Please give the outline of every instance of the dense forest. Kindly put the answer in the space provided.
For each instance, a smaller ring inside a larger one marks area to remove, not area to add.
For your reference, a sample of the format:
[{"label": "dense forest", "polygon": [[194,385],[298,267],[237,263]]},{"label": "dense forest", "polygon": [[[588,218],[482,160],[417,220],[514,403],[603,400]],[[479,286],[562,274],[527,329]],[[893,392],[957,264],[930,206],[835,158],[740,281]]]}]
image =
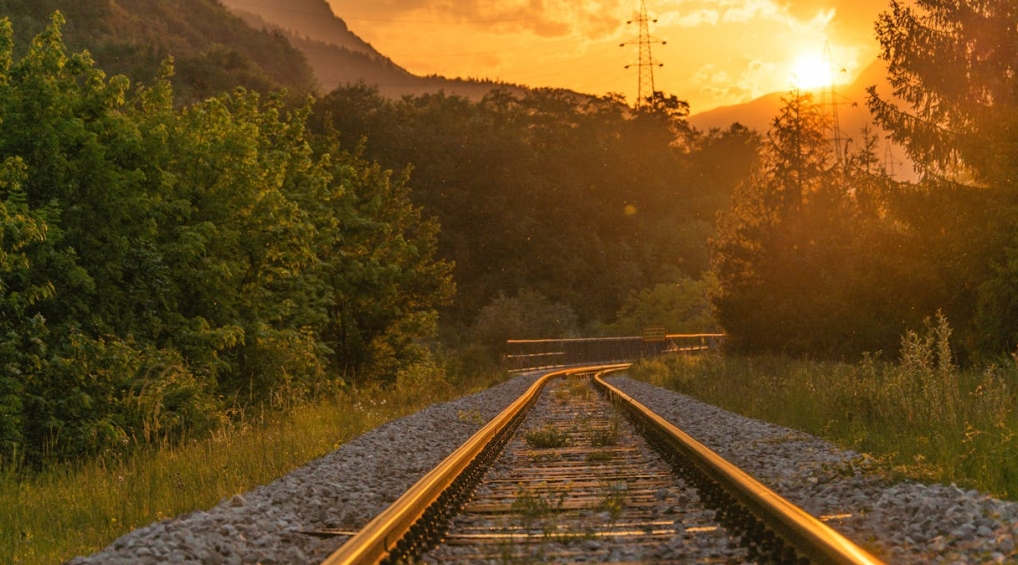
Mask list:
[{"label": "dense forest", "polygon": [[459,292],[454,306],[447,311],[450,325],[470,326],[484,307],[509,306],[518,293],[528,293],[564,307],[573,323],[531,328],[524,337],[597,333],[614,319],[631,295],[662,285],[657,291],[688,303],[676,312],[660,312],[650,319],[627,319],[624,331],[639,333],[640,324],[662,323],[666,317],[673,331],[712,330],[703,281],[711,265],[706,241],[713,233],[716,213],[726,206],[732,188],[751,170],[760,136],[737,125],[722,131],[696,132],[687,125],[688,106],[675,97],[659,93],[635,111],[616,96],[593,97],[552,90],[536,90],[520,96],[498,89],[477,103],[456,96],[424,95],[392,102],[366,86],[350,86],[328,94],[315,108],[319,128],[336,131],[347,147],[358,146],[364,156],[394,170],[412,165],[412,200],[441,221],[440,255],[454,263]]},{"label": "dense forest", "polygon": [[[523,96],[496,90],[480,102],[438,94],[392,101],[361,85],[340,89],[317,103],[241,88],[195,101],[176,93],[174,59],[167,59],[149,82],[102,72],[88,51],[74,52],[66,46],[64,18],[59,14],[24,48],[7,22],[0,55],[0,156],[3,160],[0,350],[0,443],[5,457],[18,456],[34,462],[106,453],[210,430],[231,413],[264,402],[283,407],[345,383],[390,381],[402,369],[430,358],[428,342],[440,334],[447,347],[495,362],[504,338],[633,331],[666,318],[672,329],[695,331],[709,326],[706,238],[742,167],[748,172],[759,136],[739,127],[703,134],[688,129],[684,102],[660,94],[637,112],[618,99],[539,90]],[[652,312],[633,305],[642,296],[670,307]]]},{"label": "dense forest", "polygon": [[[1014,220],[1018,159],[1018,87],[1015,64],[1018,17],[1009,0],[977,3],[924,0],[911,9],[894,3],[876,24],[894,95],[873,91],[869,103],[877,123],[907,150],[924,175],[916,185],[897,182],[885,174],[876,155],[880,140],[865,130],[846,151],[835,151],[829,140],[832,123],[807,92],[790,92],[767,133],[738,126],[703,132],[688,126],[688,106],[676,96],[657,92],[633,109],[617,95],[591,96],[556,90],[494,90],[478,101],[440,93],[388,99],[366,85],[348,85],[314,101],[306,64],[280,35],[229,28],[243,23],[207,0],[209,18],[140,21],[115,1],[83,2],[70,18],[41,12],[50,4],[0,0],[6,15],[0,37],[0,459],[37,464],[119,451],[202,433],[250,406],[286,407],[340,386],[391,381],[398,372],[435,359],[492,363],[506,338],[632,334],[653,323],[673,332],[724,330],[729,350],[847,359],[896,350],[904,331],[939,313],[951,320],[963,362],[1013,353],[1018,342],[1018,228]],[[178,39],[150,41],[163,25]]]}]

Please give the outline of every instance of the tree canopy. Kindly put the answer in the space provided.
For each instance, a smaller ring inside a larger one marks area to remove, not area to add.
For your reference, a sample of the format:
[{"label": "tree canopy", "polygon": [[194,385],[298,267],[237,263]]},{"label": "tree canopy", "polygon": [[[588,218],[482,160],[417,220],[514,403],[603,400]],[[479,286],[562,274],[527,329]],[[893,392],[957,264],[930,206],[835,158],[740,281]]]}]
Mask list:
[{"label": "tree canopy", "polygon": [[829,125],[824,123],[822,109],[797,92],[790,95],[772,126],[753,179],[736,190],[730,210],[723,215],[713,247],[714,272],[720,284],[713,300],[720,324],[732,335],[731,345],[751,351],[765,350],[824,356],[895,350],[898,337],[939,311],[959,329],[954,336],[965,361],[1013,352],[1018,344],[1018,251],[1016,195],[1018,140],[1016,134],[1018,11],[1009,0],[917,0],[909,5],[894,0],[875,25],[894,92],[881,94],[871,87],[869,103],[877,124],[906,149],[924,176],[917,184],[893,182],[878,166],[876,137],[868,129],[840,163],[832,161]]},{"label": "tree canopy", "polygon": [[[888,11],[881,14],[875,28],[897,102],[870,89],[870,105],[878,123],[892,134],[927,175],[927,184],[942,193],[957,195],[967,224],[962,226],[953,257],[946,258],[947,264],[961,267],[952,271],[964,304],[963,312],[970,348],[992,356],[1003,351],[1013,352],[1018,343],[1018,265],[1014,260],[1018,253],[1018,110],[1018,6],[1011,0],[917,0],[912,6],[893,0]],[[975,209],[966,202],[976,202]]]},{"label": "tree canopy", "polygon": [[365,85],[354,85],[331,92],[316,109],[321,126],[337,129],[346,145],[363,147],[365,155],[393,169],[412,165],[413,189],[409,198],[443,223],[438,245],[442,257],[454,262],[459,293],[455,306],[446,312],[451,323],[470,328],[484,307],[526,291],[536,293],[575,312],[579,326],[588,333],[613,320],[626,299],[653,285],[701,278],[710,266],[705,240],[713,231],[714,216],[727,202],[729,191],[753,160],[758,137],[744,128],[734,127],[726,131],[696,132],[686,122],[688,107],[677,98],[660,93],[641,110],[632,110],[617,96],[590,97],[558,90],[537,90],[521,95],[498,89],[477,103],[454,95],[423,95],[390,102]]},{"label": "tree canopy", "polygon": [[395,369],[422,357],[416,341],[435,332],[435,310],[451,298],[450,264],[435,259],[437,226],[409,202],[407,180],[340,148],[335,137],[312,135],[306,124],[312,105],[288,109],[282,101],[241,88],[182,107],[175,106],[169,61],[153,83],[132,88],[124,76],[107,77],[85,52],[68,54],[62,40],[63,17],[58,13],[23,56],[15,56],[11,22],[0,24],[0,328],[0,458],[18,452],[35,461],[116,450],[138,442],[170,439],[211,424],[229,408],[256,402],[293,402],[316,389],[348,379],[392,376]]}]

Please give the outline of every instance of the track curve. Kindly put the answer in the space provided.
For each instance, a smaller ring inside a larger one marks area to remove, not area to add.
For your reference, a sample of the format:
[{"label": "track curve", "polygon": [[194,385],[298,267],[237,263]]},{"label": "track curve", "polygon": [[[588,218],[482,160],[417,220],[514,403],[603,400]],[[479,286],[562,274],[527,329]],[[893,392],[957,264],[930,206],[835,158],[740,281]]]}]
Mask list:
[{"label": "track curve", "polygon": [[329,558],[326,565],[422,560],[429,563],[530,561],[567,562],[752,563],[836,563],[877,565],[879,561],[817,520],[787,502],[597,377],[593,381],[604,396],[591,390],[587,376],[627,367],[617,365],[560,370],[543,377],[527,392]]}]

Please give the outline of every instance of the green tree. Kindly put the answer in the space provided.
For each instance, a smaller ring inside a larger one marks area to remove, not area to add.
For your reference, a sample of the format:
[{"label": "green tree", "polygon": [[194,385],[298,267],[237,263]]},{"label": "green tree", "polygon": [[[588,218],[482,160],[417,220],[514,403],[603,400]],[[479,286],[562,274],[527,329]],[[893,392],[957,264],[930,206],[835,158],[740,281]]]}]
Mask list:
[{"label": "green tree", "polygon": [[12,453],[23,440],[23,402],[26,380],[40,369],[45,357],[45,320],[38,314],[32,315],[34,305],[53,296],[53,285],[34,281],[31,272],[33,259],[38,247],[46,244],[47,225],[44,218],[29,209],[21,184],[24,180],[25,172],[24,164],[16,158],[10,158],[0,166],[0,462],[7,453]]},{"label": "green tree", "polygon": [[325,200],[332,208],[331,215],[323,218],[328,224],[318,228],[324,236],[318,243],[320,271],[330,290],[327,321],[323,328],[325,343],[333,351],[332,362],[339,371],[363,379],[390,380],[400,369],[422,357],[419,340],[434,336],[437,330],[437,309],[449,303],[456,289],[452,281],[452,264],[436,259],[439,224],[433,219],[423,217],[420,209],[410,202],[407,176],[393,176],[391,172],[340,150],[336,138],[326,138],[332,156],[329,171],[333,179]]},{"label": "green tree", "polygon": [[506,341],[510,339],[535,339],[580,337],[575,313],[566,305],[554,302],[537,292],[525,290],[512,297],[501,295],[481,310],[471,330],[475,340],[484,346],[494,358],[504,352]]},{"label": "green tree", "polygon": [[712,300],[719,323],[731,337],[733,346],[750,350],[807,350],[815,346],[815,319],[831,309],[823,303],[825,295],[812,290],[826,283],[831,276],[829,256],[837,241],[822,236],[837,233],[823,226],[838,214],[837,208],[842,195],[840,183],[835,182],[831,148],[825,137],[827,119],[809,93],[793,92],[785,99],[785,104],[772,123],[759,168],[750,181],[737,187],[732,197],[732,207],[719,221],[718,235],[713,244],[714,273],[718,281],[718,288]]},{"label": "green tree", "polygon": [[346,147],[362,145],[365,156],[395,170],[413,164],[411,200],[441,221],[443,228],[438,240],[438,256],[454,262],[459,294],[446,319],[464,329],[472,325],[478,311],[500,295],[512,296],[527,288],[572,308],[584,326],[612,319],[629,292],[675,278],[677,271],[697,277],[710,266],[702,245],[715,210],[689,204],[691,199],[701,197],[689,185],[688,153],[679,146],[685,140],[687,105],[674,97],[659,93],[656,104],[637,114],[619,96],[589,97],[558,90],[536,90],[521,94],[496,89],[478,103],[443,94],[409,97],[397,102],[387,102],[361,84],[332,92],[318,109],[316,123],[331,124]]},{"label": "green tree", "polygon": [[893,0],[890,11],[880,14],[876,27],[894,96],[908,106],[903,108],[871,87],[869,103],[878,123],[890,132],[895,140],[905,146],[913,160],[928,173],[949,178],[963,178],[966,171],[979,185],[992,186],[1015,178],[1017,165],[1012,157],[1018,152],[1018,112],[1018,79],[1015,58],[1015,42],[1018,37],[1018,7],[1009,0],[918,0],[911,6]]},{"label": "green tree", "polygon": [[[386,379],[424,355],[417,344],[435,333],[436,308],[451,298],[450,265],[434,259],[438,227],[409,202],[407,181],[340,149],[333,137],[312,135],[307,126],[313,102],[289,111],[280,94],[268,98],[242,88],[181,108],[175,107],[169,60],[154,83],[131,90],[125,77],[106,78],[85,53],[67,54],[61,35],[63,20],[58,13],[21,58],[15,61],[10,23],[0,26],[0,368],[0,458],[17,451],[34,463],[120,450],[137,442],[171,440],[214,424],[226,403],[296,402],[315,389],[353,374]],[[333,338],[339,324],[357,339],[342,343]]]},{"label": "green tree", "polygon": [[641,335],[644,328],[652,326],[664,326],[668,333],[712,333],[718,330],[711,311],[710,294],[713,289],[713,280],[693,280],[685,278],[678,281],[669,283],[661,283],[633,294],[626,300],[619,314],[618,319],[606,329],[612,335]]},{"label": "green tree", "polygon": [[871,88],[869,103],[878,123],[900,142],[929,179],[930,189],[948,194],[962,202],[984,202],[983,211],[968,219],[954,251],[962,256],[946,257],[946,276],[962,291],[953,304],[944,306],[953,320],[974,320],[960,325],[964,341],[981,343],[981,349],[988,355],[1014,349],[1018,343],[1018,300],[1013,283],[1018,273],[1014,260],[1018,229],[1015,219],[1018,202],[1015,180],[1018,174],[1018,81],[1014,46],[1018,39],[1018,8],[1011,0],[919,0],[910,6],[893,0],[890,10],[881,14],[876,28],[895,97],[903,103],[899,104]]}]

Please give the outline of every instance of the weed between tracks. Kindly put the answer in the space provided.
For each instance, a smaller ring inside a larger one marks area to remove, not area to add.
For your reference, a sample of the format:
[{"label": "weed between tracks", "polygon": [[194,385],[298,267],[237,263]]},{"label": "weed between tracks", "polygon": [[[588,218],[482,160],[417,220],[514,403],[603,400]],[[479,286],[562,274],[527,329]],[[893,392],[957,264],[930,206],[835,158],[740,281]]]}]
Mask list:
[{"label": "weed between tracks", "polygon": [[524,432],[524,439],[529,446],[536,449],[548,449],[564,447],[569,445],[570,441],[568,435],[549,424],[538,428],[532,428]]},{"label": "weed between tracks", "polygon": [[593,451],[587,454],[585,458],[586,461],[592,463],[603,463],[608,462],[614,459],[614,454],[609,451],[598,450],[600,451]]},{"label": "weed between tracks", "polygon": [[620,421],[620,417],[617,412],[611,417],[608,428],[597,428],[591,429],[588,435],[592,446],[597,447],[608,447],[615,446],[618,442],[618,438]]},{"label": "weed between tracks", "polygon": [[[903,340],[900,362],[890,363],[871,355],[858,364],[800,361],[776,357],[726,357],[718,355],[666,358],[642,362],[631,373],[635,378],[687,394],[732,411],[810,433],[873,456],[895,475],[936,482],[953,483],[1016,500],[1018,491],[1018,360],[1008,359],[980,369],[960,369],[952,363],[947,323],[941,318],[929,324],[923,333],[909,332]],[[831,475],[855,473],[854,469],[830,469]]]},{"label": "weed between tracks", "polygon": [[538,492],[520,485],[511,506],[511,510],[527,522],[523,529],[528,529],[534,520],[550,517],[555,512],[561,510],[565,499],[568,495],[568,490],[552,489],[545,492]]},{"label": "weed between tracks", "polygon": [[628,486],[624,479],[619,478],[614,480],[600,480],[599,485],[601,496],[599,504],[595,509],[604,512],[608,512],[613,523],[617,520],[624,507]]}]

